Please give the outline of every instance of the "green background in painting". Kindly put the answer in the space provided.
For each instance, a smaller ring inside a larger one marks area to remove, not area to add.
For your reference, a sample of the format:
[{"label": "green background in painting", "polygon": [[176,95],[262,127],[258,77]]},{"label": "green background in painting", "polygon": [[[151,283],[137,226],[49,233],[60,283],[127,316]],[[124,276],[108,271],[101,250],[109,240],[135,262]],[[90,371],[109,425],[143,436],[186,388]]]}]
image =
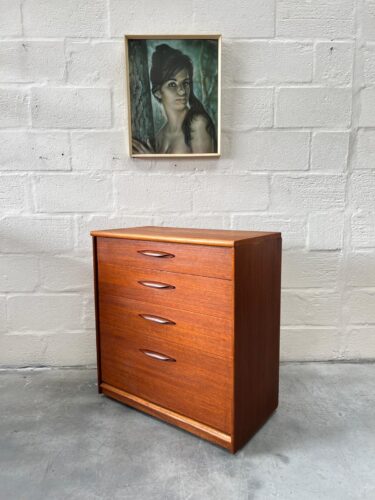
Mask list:
[{"label": "green background in painting", "polygon": [[[145,142],[150,138],[152,128],[150,121],[152,115],[154,134],[165,124],[166,120],[162,107],[152,95],[149,78],[153,53],[157,45],[165,43],[171,47],[179,50],[191,58],[193,65],[193,79],[194,93],[201,102],[213,121],[218,136],[218,40],[212,39],[166,39],[145,39],[147,50],[147,69],[144,61],[139,60],[143,57],[144,52],[133,49],[136,42],[129,40],[130,84],[133,137],[137,137]],[[141,112],[144,119],[140,119]]]}]

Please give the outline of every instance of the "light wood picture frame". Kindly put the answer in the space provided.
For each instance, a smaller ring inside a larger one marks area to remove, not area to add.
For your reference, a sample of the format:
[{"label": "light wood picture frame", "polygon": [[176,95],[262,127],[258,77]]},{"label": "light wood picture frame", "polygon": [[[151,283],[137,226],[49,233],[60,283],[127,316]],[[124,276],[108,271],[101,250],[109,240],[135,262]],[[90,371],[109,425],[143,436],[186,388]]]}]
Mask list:
[{"label": "light wood picture frame", "polygon": [[129,156],[141,158],[219,157],[221,142],[221,34],[212,35],[125,35],[126,74],[127,88]]}]

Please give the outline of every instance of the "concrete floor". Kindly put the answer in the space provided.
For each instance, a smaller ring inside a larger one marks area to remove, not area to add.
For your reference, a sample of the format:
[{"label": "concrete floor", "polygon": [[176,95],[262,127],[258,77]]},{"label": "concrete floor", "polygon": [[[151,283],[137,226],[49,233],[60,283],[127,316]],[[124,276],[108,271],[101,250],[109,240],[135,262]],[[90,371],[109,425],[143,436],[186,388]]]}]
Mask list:
[{"label": "concrete floor", "polygon": [[375,500],[375,364],[348,364],[306,363],[281,365],[280,405],[278,411],[248,444],[234,456],[214,445],[98,394],[96,390],[96,372],[91,369],[56,369],[0,371],[1,404],[0,423],[0,500],[34,500],[157,499],[164,500],[195,499],[235,500],[252,499],[344,500],[349,499]]}]

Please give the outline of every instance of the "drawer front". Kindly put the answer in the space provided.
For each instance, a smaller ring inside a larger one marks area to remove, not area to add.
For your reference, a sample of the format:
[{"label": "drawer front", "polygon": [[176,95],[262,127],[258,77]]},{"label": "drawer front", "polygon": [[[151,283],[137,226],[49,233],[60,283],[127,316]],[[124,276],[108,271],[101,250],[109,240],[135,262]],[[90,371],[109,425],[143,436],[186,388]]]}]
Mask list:
[{"label": "drawer front", "polygon": [[188,349],[163,339],[158,339],[130,329],[120,330],[103,323],[101,327],[101,337],[100,341],[102,382],[123,390],[227,433],[231,433],[231,402],[232,368],[230,362],[224,358],[214,357],[193,348]]},{"label": "drawer front", "polygon": [[99,263],[110,263],[122,266],[129,266],[182,273],[227,279],[231,280],[233,276],[233,248],[228,248],[187,244],[181,244],[134,240],[97,237],[97,250]]},{"label": "drawer front", "polygon": [[227,280],[152,270],[127,267],[122,265],[99,262],[98,271],[99,294],[117,296],[168,307],[225,318],[232,318],[233,309],[232,304],[233,298],[232,281]]},{"label": "drawer front", "polygon": [[233,338],[232,334],[233,328],[231,320],[224,318],[214,317],[166,307],[145,302],[141,302],[123,297],[104,295],[99,297],[100,321],[103,329],[107,327],[115,329],[125,337],[129,331],[134,338],[140,332],[154,342],[164,340],[186,349],[193,348],[207,354],[229,360],[232,355]]}]

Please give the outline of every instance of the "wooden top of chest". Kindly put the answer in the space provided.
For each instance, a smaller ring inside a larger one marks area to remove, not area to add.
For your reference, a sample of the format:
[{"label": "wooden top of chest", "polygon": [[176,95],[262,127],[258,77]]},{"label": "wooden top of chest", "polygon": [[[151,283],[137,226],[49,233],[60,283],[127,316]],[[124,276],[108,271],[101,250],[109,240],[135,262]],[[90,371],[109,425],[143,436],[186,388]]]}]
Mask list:
[{"label": "wooden top of chest", "polygon": [[137,227],[91,231],[91,236],[154,241],[191,244],[213,246],[232,247],[237,246],[244,242],[249,240],[269,238],[281,238],[281,233],[277,232],[244,231],[226,230],[183,228],[169,227],[147,226]]}]

